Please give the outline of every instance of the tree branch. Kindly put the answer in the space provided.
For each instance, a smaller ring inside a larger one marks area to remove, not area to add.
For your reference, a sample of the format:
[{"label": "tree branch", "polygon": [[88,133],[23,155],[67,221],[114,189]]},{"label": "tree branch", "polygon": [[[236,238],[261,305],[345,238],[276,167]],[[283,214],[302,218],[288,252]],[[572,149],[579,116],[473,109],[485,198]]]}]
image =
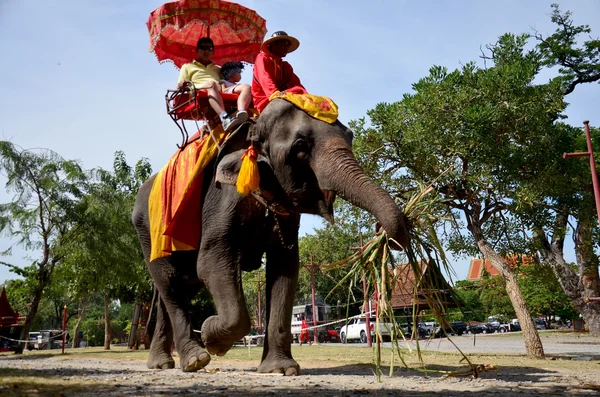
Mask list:
[{"label": "tree branch", "polygon": [[595,82],[600,80],[600,73],[596,74],[585,77],[579,77],[573,81],[569,84],[564,92],[564,95],[568,95],[568,94],[572,93],[578,84]]},{"label": "tree branch", "polygon": [[551,245],[556,248],[559,252],[563,253],[564,242],[568,220],[569,211],[567,209],[563,209],[562,211],[557,214],[554,225],[553,230]]},{"label": "tree branch", "polygon": [[485,208],[481,217],[481,223],[485,223],[491,216],[497,213],[507,209],[507,205],[505,203],[501,202],[495,202]]}]

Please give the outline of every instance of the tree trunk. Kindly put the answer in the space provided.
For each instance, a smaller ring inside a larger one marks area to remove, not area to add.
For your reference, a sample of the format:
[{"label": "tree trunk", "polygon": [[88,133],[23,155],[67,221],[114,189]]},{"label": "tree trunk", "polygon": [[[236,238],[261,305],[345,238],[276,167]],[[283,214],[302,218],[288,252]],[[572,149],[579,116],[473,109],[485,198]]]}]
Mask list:
[{"label": "tree trunk", "polygon": [[110,300],[107,294],[104,297],[104,303],[105,325],[105,331],[104,350],[110,350],[111,337],[110,326],[110,315],[109,306]]},{"label": "tree trunk", "polygon": [[78,317],[77,322],[74,328],[73,335],[72,348],[78,348],[80,344],[79,331],[80,325],[82,321],[85,311],[87,301],[86,297],[81,303],[78,312]]},{"label": "tree trunk", "polygon": [[38,286],[35,290],[26,318],[24,325],[21,331],[20,337],[21,343],[20,341],[15,351],[15,354],[22,354],[28,340],[29,333],[34,319],[37,313],[45,285],[45,283]]},{"label": "tree trunk", "polygon": [[132,319],[132,324],[130,330],[130,334],[128,340],[128,348],[131,349],[137,350],[137,346],[139,346],[138,335],[138,325],[140,321],[140,315],[142,308],[142,304],[136,301],[134,308]]},{"label": "tree trunk", "polygon": [[[600,296],[598,263],[598,259],[594,252],[593,246],[592,231],[593,227],[591,223],[596,221],[588,218],[586,219],[580,219],[575,232],[575,243],[576,255],[579,271],[579,289],[583,298]],[[581,309],[582,316],[585,321],[592,336],[600,336],[600,303],[596,302],[588,303],[584,301],[584,305]]]},{"label": "tree trunk", "polygon": [[[575,240],[579,273],[575,273],[565,260],[562,247],[562,237],[556,238],[557,233],[556,229],[551,244],[540,227],[535,230],[536,243],[543,263],[551,267],[566,295],[571,299],[577,310],[582,316],[592,336],[600,337],[600,302],[585,303],[585,297],[600,296],[597,285],[598,269],[588,265],[590,262],[595,263],[593,253],[585,249],[586,239],[591,238],[591,234],[586,231],[584,227],[578,225],[575,232]],[[566,225],[566,217],[557,220],[557,225],[555,229]]]},{"label": "tree trunk", "polygon": [[572,301],[576,309],[581,315],[588,327],[591,336],[600,337],[600,303],[596,302],[592,302],[586,303],[583,295],[579,288],[580,284],[577,275],[570,269],[563,256],[562,252],[558,252],[550,245],[548,244],[538,249],[544,264],[551,267],[559,282],[563,290]]},{"label": "tree trunk", "polygon": [[479,224],[472,219],[468,219],[469,223],[469,229],[475,239],[477,246],[484,256],[499,273],[505,283],[506,291],[514,309],[522,329],[527,355],[533,358],[541,358],[545,357],[542,343],[531,315],[526,305],[525,301],[518,285],[516,276],[510,267],[506,262],[491,246],[483,237],[483,233]]},{"label": "tree trunk", "polygon": [[157,304],[158,296],[158,291],[155,285],[154,287],[153,292],[153,297],[148,311],[148,315],[145,328],[144,337],[144,345],[145,349],[150,349],[151,346],[154,327],[151,327],[151,321],[154,310],[155,304]]}]

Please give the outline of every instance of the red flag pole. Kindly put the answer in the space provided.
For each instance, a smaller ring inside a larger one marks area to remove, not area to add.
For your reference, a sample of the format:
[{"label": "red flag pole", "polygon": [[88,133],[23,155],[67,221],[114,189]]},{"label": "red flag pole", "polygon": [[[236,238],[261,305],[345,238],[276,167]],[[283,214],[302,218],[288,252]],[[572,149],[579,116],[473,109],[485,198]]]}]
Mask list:
[{"label": "red flag pole", "polygon": [[64,354],[65,345],[66,337],[66,327],[67,311],[67,307],[65,304],[64,309],[63,315],[63,319],[62,332],[63,330],[62,337],[62,354]]}]

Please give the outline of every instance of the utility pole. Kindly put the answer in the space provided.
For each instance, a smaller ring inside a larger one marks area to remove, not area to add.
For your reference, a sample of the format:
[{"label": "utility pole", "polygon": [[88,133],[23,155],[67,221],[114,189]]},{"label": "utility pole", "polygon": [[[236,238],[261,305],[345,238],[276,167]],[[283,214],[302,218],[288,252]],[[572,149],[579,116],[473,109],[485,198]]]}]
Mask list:
[{"label": "utility pole", "polygon": [[590,121],[586,120],[583,122],[585,131],[587,144],[587,152],[566,153],[562,154],[564,159],[575,157],[583,157],[588,156],[589,158],[592,180],[593,190],[595,201],[596,211],[597,209],[598,220],[600,223],[600,190],[596,166],[594,158],[593,150],[590,131],[589,126],[589,122]]},{"label": "utility pole", "polygon": [[253,282],[257,283],[258,305],[258,313],[257,318],[258,322],[258,333],[259,335],[263,335],[262,317],[261,298],[261,290],[263,285],[265,284],[266,280],[262,280],[261,277],[260,269],[259,269],[256,280],[250,280]]},{"label": "utility pole", "polygon": [[316,305],[315,290],[315,271],[321,266],[313,263],[312,253],[310,253],[310,264],[302,264],[301,266],[309,270],[311,274],[311,282],[312,304],[313,332],[313,339],[315,344],[319,344],[318,335],[317,323],[317,319],[318,309]]}]

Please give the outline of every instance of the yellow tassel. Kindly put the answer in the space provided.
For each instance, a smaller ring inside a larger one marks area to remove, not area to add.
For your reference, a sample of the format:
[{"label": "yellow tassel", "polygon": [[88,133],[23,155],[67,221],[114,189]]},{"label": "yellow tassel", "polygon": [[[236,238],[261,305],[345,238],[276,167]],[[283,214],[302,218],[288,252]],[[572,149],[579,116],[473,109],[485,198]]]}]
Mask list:
[{"label": "yellow tassel", "polygon": [[254,146],[250,146],[244,153],[242,157],[242,163],[240,171],[238,175],[236,186],[239,193],[245,195],[259,188],[260,177],[257,162],[257,152]]}]

